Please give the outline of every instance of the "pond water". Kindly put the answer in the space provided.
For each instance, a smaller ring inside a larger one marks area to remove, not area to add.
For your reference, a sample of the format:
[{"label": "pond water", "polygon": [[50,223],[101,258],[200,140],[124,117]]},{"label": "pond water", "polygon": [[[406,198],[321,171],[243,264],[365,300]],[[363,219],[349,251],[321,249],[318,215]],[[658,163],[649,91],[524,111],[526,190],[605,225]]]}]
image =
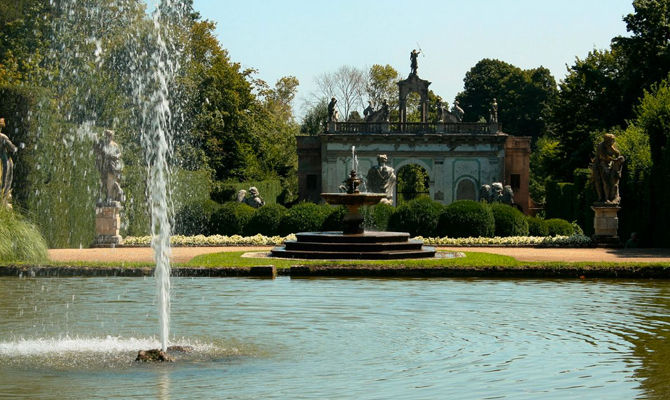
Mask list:
[{"label": "pond water", "polygon": [[451,279],[293,279],[282,277],[275,280],[190,278],[173,279],[172,343],[193,345],[195,351],[170,364],[152,365],[132,362],[138,349],[157,348],[154,279],[128,278],[0,278],[0,392],[3,398],[39,398],[280,399],[322,398],[337,399],[413,399],[464,398],[487,399],[645,398],[656,399],[670,398],[670,282],[661,281],[590,281]]}]

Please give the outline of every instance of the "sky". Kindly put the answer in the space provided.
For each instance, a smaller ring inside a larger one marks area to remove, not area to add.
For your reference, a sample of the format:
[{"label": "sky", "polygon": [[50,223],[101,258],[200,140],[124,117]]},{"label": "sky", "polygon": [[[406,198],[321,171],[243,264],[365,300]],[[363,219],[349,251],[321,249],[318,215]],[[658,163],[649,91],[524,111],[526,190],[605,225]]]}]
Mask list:
[{"label": "sky", "polygon": [[293,75],[301,81],[293,108],[299,116],[305,112],[305,103],[316,91],[315,78],[321,74],[333,72],[343,65],[368,69],[372,64],[391,65],[405,78],[410,72],[409,52],[419,47],[424,52],[419,58],[418,76],[432,82],[430,89],[451,104],[457,93],[463,90],[463,77],[482,58],[498,59],[524,69],[544,66],[550,70],[558,82],[566,76],[567,66],[574,64],[575,57],[584,58],[592,49],[607,49],[613,37],[627,34],[623,16],[633,12],[632,0],[416,0],[412,1],[390,0],[194,0],[194,6],[203,18],[217,23],[216,34],[223,47],[228,50],[231,60],[258,71],[256,76],[272,85],[283,76]]}]

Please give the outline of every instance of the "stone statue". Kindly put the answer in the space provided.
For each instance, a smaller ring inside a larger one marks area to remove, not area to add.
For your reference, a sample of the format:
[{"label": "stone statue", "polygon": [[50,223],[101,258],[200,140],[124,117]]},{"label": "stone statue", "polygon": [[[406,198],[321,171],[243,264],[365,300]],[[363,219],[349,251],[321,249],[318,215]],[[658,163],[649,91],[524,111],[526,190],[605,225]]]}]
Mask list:
[{"label": "stone statue", "polygon": [[437,121],[440,122],[446,122],[446,115],[448,111],[447,110],[444,106],[441,100],[442,99],[438,97],[436,104],[437,116]]},{"label": "stone statue", "polygon": [[94,148],[97,156],[96,161],[96,165],[99,171],[101,179],[101,189],[100,202],[103,203],[103,192],[105,197],[104,202],[108,205],[124,201],[124,193],[119,184],[123,167],[123,162],[121,158],[121,152],[120,147],[113,139],[114,135],[114,131],[110,130],[104,130],[104,139],[96,141]]},{"label": "stone statue", "polygon": [[371,102],[369,107],[365,109],[364,113],[366,122],[388,122],[390,114],[389,106],[386,100],[383,99],[381,107],[377,110],[373,110]]},{"label": "stone statue", "polygon": [[597,194],[599,203],[610,205],[618,205],[620,202],[619,189],[619,185],[623,163],[625,159],[620,153],[615,144],[615,136],[611,134],[605,134],[601,143],[597,145],[595,156],[590,165],[592,173],[591,177]]},{"label": "stone statue", "polygon": [[14,166],[11,154],[16,153],[17,148],[6,135],[2,133],[2,129],[6,126],[4,118],[0,118],[0,167],[1,171],[0,180],[0,203],[10,204],[11,198],[11,188],[13,177],[13,172]]},{"label": "stone statue", "polygon": [[459,106],[459,101],[455,100],[451,110],[451,114],[456,118],[458,122],[462,122],[463,117],[464,113],[463,109]]},{"label": "stone statue", "polygon": [[369,120],[371,116],[374,112],[375,111],[373,105],[372,101],[369,101],[368,107],[365,108],[363,112],[364,118],[365,121],[369,121]]},{"label": "stone statue", "polygon": [[337,101],[334,96],[333,98],[332,96],[330,103],[328,105],[328,122],[337,122],[338,118],[338,113],[336,109],[336,105]]},{"label": "stone statue", "polygon": [[498,122],[498,105],[496,99],[494,98],[491,105],[490,112],[489,123],[492,124],[497,124]]},{"label": "stone statue", "polygon": [[418,66],[418,56],[421,52],[416,50],[414,48],[410,54],[411,68],[411,74],[415,75],[417,74]]},{"label": "stone statue", "polygon": [[242,189],[237,192],[236,199],[237,202],[241,203],[245,202],[247,191],[243,189]]},{"label": "stone statue", "polygon": [[393,168],[387,165],[388,158],[384,153],[377,156],[378,165],[371,167],[368,172],[367,177],[367,191],[374,193],[386,193],[388,202],[393,198],[393,194],[396,182],[396,177]]},{"label": "stone statue", "polygon": [[510,185],[504,185],[500,182],[495,182],[490,185],[486,184],[482,185],[480,189],[480,200],[484,200],[490,203],[498,202],[509,205],[514,205],[514,194],[512,189]]},{"label": "stone statue", "polygon": [[249,191],[250,196],[244,199],[244,202],[248,205],[254,208],[259,208],[266,204],[265,203],[263,199],[260,197],[258,189],[255,187],[251,187],[250,186]]}]

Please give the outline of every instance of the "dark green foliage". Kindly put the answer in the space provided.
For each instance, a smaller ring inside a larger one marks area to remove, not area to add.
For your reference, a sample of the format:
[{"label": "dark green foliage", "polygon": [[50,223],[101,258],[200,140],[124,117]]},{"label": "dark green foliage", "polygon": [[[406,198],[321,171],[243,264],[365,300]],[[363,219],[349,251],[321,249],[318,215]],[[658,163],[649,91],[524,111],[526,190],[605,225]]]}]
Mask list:
[{"label": "dark green foliage", "polygon": [[331,210],[329,206],[319,205],[307,202],[303,202],[296,205],[289,209],[280,222],[279,233],[284,236],[292,233],[320,231]]},{"label": "dark green foliage", "polygon": [[427,193],[429,188],[429,177],[427,171],[422,166],[415,164],[410,164],[402,167],[397,171],[397,191],[399,199],[398,200],[399,202],[408,201]]},{"label": "dark green foliage", "polygon": [[361,207],[361,213],[364,217],[364,226],[366,230],[381,231],[388,231],[389,220],[397,208],[389,204],[381,203],[374,206],[366,207]]},{"label": "dark green foliage", "polygon": [[445,207],[439,218],[439,223],[437,229],[438,236],[445,236],[453,238],[468,237],[493,237],[495,230],[495,222],[493,214],[490,208],[486,204],[469,200],[461,200],[452,203]]},{"label": "dark green foliage", "polygon": [[330,207],[329,213],[325,220],[322,226],[322,230],[327,231],[339,231],[343,230],[343,221],[344,217],[347,212],[346,206],[338,206],[336,207]]},{"label": "dark green foliage", "polygon": [[210,230],[211,234],[228,235],[242,235],[247,224],[255,213],[255,209],[243,203],[233,202],[228,202],[223,204],[220,208],[213,213],[211,217],[211,225]]},{"label": "dark green foliage", "polygon": [[247,224],[244,231],[245,235],[250,236],[260,234],[267,236],[274,236],[279,234],[279,229],[281,220],[287,212],[287,209],[283,206],[279,204],[267,204],[256,210],[256,211]]},{"label": "dark green foliage", "polygon": [[550,180],[545,181],[546,196],[545,211],[546,218],[559,218],[570,221],[575,221],[584,228],[586,234],[593,234],[593,219],[594,215],[591,206],[596,199],[595,193],[590,180],[590,171],[586,169],[578,169],[573,172],[574,179],[574,183],[557,182]]},{"label": "dark green foliage", "polygon": [[527,236],[529,232],[528,223],[525,216],[517,209],[508,205],[500,203],[494,203],[490,205],[495,221],[495,236],[503,237],[512,236]]},{"label": "dark green foliage", "polygon": [[436,235],[437,225],[439,217],[443,207],[440,203],[432,200],[426,196],[422,196],[399,206],[389,219],[389,230],[394,231],[409,232],[411,236],[420,236],[431,237]]},{"label": "dark green foliage", "polygon": [[0,206],[0,261],[5,262],[18,262],[40,263],[48,260],[47,247],[46,242],[36,227],[17,212],[7,208]]},{"label": "dark green foliage", "polygon": [[549,236],[556,236],[560,235],[565,236],[571,236],[574,232],[574,228],[571,223],[565,220],[558,218],[544,220],[548,230]]},{"label": "dark green foliage", "polygon": [[530,236],[549,236],[549,229],[544,219],[536,217],[527,217],[528,229]]},{"label": "dark green foliage", "polygon": [[211,217],[221,206],[221,205],[211,200],[196,201],[182,205],[175,213],[174,227],[173,232],[178,235],[184,235],[188,236],[199,235],[210,235]]},{"label": "dark green foliage", "polygon": [[505,132],[517,135],[530,136],[536,139],[547,130],[546,121],[557,95],[557,89],[555,79],[547,68],[539,67],[534,69],[524,70],[502,61],[491,59],[483,59],[467,72],[464,81],[464,91],[458,94],[456,98],[465,112],[464,120],[475,122],[482,119],[488,120],[493,98],[497,99],[499,120]]}]

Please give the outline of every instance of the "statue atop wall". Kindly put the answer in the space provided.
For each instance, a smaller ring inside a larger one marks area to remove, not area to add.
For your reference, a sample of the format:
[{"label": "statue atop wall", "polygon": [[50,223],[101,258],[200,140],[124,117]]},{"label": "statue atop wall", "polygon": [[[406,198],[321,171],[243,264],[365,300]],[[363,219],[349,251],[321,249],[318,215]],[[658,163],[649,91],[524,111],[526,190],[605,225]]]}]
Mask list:
[{"label": "statue atop wall", "polygon": [[11,141],[8,136],[2,133],[2,128],[6,127],[4,118],[0,118],[0,178],[0,204],[6,204],[11,206],[11,189],[13,178],[14,165],[10,154],[16,153],[18,149]]},{"label": "statue atop wall", "polygon": [[334,96],[333,98],[332,96],[331,100],[328,105],[328,122],[337,122],[338,120],[338,112],[336,108],[337,101]]},{"label": "statue atop wall", "polygon": [[411,68],[411,74],[415,75],[417,74],[418,66],[418,55],[422,52],[415,49],[414,48],[410,54]]},{"label": "statue atop wall", "polygon": [[617,205],[620,203],[619,184],[623,164],[625,160],[615,145],[615,136],[611,134],[605,134],[602,141],[596,148],[595,156],[590,165],[590,168],[592,173],[591,177],[598,197],[598,203],[609,205]]},{"label": "statue atop wall", "polygon": [[117,204],[124,201],[124,193],[120,186],[121,173],[123,169],[123,162],[121,158],[121,151],[120,147],[113,139],[114,135],[114,131],[110,130],[105,130],[103,139],[96,141],[94,148],[96,155],[96,165],[99,171],[101,179],[101,189],[100,202],[108,205]]},{"label": "statue atop wall", "polygon": [[393,197],[396,181],[396,176],[393,168],[387,165],[388,158],[384,153],[377,156],[378,165],[371,167],[368,172],[366,180],[367,180],[367,190],[372,193],[386,193],[386,203],[391,203]]}]

